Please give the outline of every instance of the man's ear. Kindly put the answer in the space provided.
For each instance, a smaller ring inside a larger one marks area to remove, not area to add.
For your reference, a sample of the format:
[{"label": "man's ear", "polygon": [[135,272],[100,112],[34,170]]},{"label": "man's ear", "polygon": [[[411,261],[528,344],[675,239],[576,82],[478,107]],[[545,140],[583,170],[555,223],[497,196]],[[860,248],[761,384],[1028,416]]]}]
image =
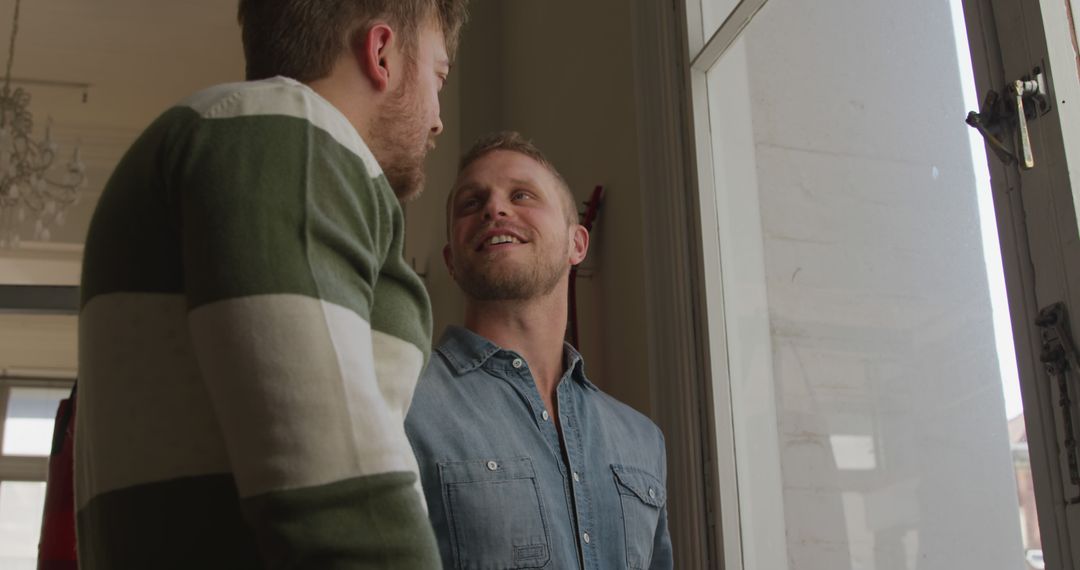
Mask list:
[{"label": "man's ear", "polygon": [[571,265],[579,265],[586,257],[589,245],[589,232],[585,227],[579,224],[574,224],[571,228],[572,233],[571,240],[570,261]]},{"label": "man's ear", "polygon": [[397,38],[395,32],[386,23],[377,23],[366,31],[358,33],[353,48],[354,57],[359,65],[363,75],[370,81],[373,89],[380,93],[386,91],[390,88],[391,78],[391,68],[395,69],[397,53]]},{"label": "man's ear", "polygon": [[444,262],[451,277],[456,280],[456,277],[454,273],[453,262],[452,254],[451,249],[449,244],[445,244],[443,250],[443,256]]}]

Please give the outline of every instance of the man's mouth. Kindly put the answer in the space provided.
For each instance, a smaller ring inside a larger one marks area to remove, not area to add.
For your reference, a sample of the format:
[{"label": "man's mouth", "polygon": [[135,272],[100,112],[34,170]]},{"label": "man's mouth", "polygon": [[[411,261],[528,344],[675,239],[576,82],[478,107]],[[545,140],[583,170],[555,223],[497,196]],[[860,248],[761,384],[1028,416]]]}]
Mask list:
[{"label": "man's mouth", "polygon": [[487,248],[504,247],[510,245],[528,243],[514,234],[498,232],[490,234],[477,245],[476,251],[480,251]]},{"label": "man's mouth", "polygon": [[505,243],[522,243],[518,239],[512,236],[508,235],[500,235],[491,237],[487,242],[488,245],[497,245]]}]

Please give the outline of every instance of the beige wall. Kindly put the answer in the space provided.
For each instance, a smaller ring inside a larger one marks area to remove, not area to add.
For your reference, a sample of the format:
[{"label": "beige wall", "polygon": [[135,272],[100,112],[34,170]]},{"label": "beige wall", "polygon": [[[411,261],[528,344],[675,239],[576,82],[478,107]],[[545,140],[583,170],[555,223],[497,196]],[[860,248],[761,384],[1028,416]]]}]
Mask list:
[{"label": "beige wall", "polygon": [[[118,0],[90,3],[74,0],[22,3],[13,73],[15,77],[91,83],[84,101],[82,90],[29,84],[36,136],[42,137],[46,117],[54,120],[52,132],[65,162],[77,140],[81,145],[89,183],[79,204],[67,210],[67,224],[51,227],[52,244],[25,244],[18,250],[0,249],[0,283],[23,285],[77,285],[80,269],[81,247],[96,200],[117,162],[143,128],[168,107],[197,90],[213,84],[243,79],[243,61],[235,2],[209,0],[169,3]],[[0,314],[0,369],[74,370],[76,363],[76,317],[70,316]],[[11,0],[0,0],[0,18],[5,47],[14,4]],[[23,235],[31,235],[32,217],[28,215]]]},{"label": "beige wall", "polygon": [[438,254],[444,242],[443,206],[454,165],[449,150],[464,151],[478,135],[497,129],[518,129],[545,151],[567,179],[580,202],[585,201],[595,185],[604,184],[607,196],[578,285],[581,344],[590,377],[606,391],[643,412],[650,413],[646,346],[640,198],[629,4],[616,0],[585,1],[473,0],[471,21],[464,32],[458,61],[443,100],[445,132],[429,168],[429,189],[420,201],[409,206],[409,251],[428,256],[427,282],[433,298],[438,336],[441,324],[460,321],[461,299],[448,277]]},{"label": "beige wall", "polygon": [[0,314],[0,372],[24,370],[39,373],[58,370],[73,374],[77,367],[76,334],[76,316],[63,315]]},{"label": "beige wall", "polygon": [[455,176],[457,159],[461,152],[459,134],[461,130],[460,93],[461,80],[456,73],[452,73],[441,94],[442,117],[445,132],[437,139],[437,147],[428,157],[426,172],[427,181],[423,195],[405,206],[407,228],[405,254],[406,258],[424,279],[432,299],[434,314],[434,329],[435,341],[448,324],[461,322],[463,315],[463,301],[460,293],[449,277],[444,265],[441,252],[445,241],[445,215],[444,204],[451,184]]}]

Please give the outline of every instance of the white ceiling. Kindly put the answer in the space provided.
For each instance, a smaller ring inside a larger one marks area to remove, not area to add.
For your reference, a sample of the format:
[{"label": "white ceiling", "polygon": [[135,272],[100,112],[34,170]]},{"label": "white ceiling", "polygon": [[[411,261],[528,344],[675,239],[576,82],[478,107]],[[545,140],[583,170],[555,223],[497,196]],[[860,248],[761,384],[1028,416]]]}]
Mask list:
[{"label": "white ceiling", "polygon": [[[243,79],[243,63],[235,0],[23,0],[12,75],[17,78],[91,83],[86,103],[80,89],[25,85],[32,95],[31,109],[35,117],[35,134],[41,138],[47,116],[54,118],[53,135],[61,145],[60,157],[67,160],[72,144],[79,139],[90,183],[84,201],[69,211],[66,226],[53,229],[53,241],[81,243],[96,197],[119,158],[141,130],[165,109],[198,89],[218,83]],[[14,0],[0,0],[0,76],[7,58]]]}]

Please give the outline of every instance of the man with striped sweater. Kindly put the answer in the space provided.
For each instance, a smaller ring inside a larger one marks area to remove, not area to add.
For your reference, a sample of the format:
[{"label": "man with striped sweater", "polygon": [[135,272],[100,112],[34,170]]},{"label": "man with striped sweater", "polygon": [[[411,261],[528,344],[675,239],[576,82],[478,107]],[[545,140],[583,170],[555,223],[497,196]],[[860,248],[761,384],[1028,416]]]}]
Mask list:
[{"label": "man with striped sweater", "polygon": [[94,216],[86,243],[80,319],[80,384],[76,439],[76,496],[80,562],[83,568],[437,568],[439,564],[403,422],[418,375],[430,352],[430,305],[421,282],[402,259],[403,219],[399,203],[421,192],[423,158],[442,129],[437,94],[448,72],[467,0],[241,0],[239,9],[249,82],[216,86],[198,93],[161,115],[131,147],[109,181]]}]

